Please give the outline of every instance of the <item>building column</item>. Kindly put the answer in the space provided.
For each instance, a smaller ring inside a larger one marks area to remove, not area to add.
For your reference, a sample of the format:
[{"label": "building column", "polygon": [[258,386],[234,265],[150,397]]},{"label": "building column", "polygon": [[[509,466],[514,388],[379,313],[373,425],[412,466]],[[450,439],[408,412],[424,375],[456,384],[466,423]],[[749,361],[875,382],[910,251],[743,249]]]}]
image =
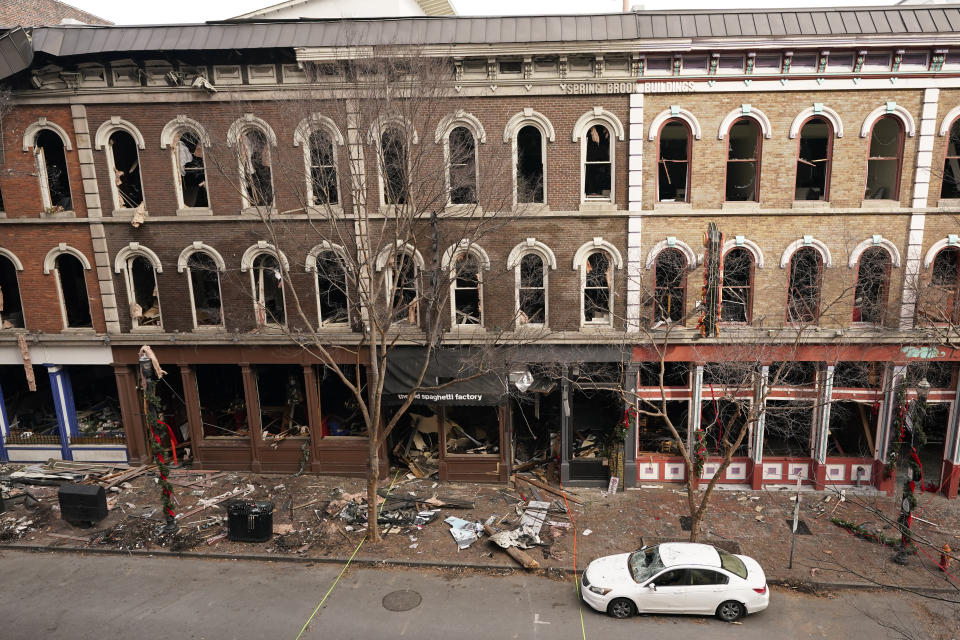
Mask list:
[{"label": "building column", "polygon": [[751,453],[750,483],[752,489],[759,490],[762,486],[762,458],[765,418],[765,401],[766,389],[769,377],[769,366],[765,365],[761,367],[760,375],[755,392],[754,400],[756,420],[753,426]]},{"label": "building column", "polygon": [[895,477],[891,474],[888,478],[886,466],[894,417],[899,408],[896,401],[899,387],[904,384],[907,369],[906,365],[895,365],[887,368],[883,388],[883,404],[875,447],[872,477],[874,486],[878,489],[892,495],[896,489]]},{"label": "building column", "polygon": [[149,458],[146,435],[141,408],[141,402],[137,387],[136,375],[129,365],[113,365],[122,420],[126,437],[127,453],[129,462],[140,464],[145,464]]},{"label": "building column", "polygon": [[5,440],[9,432],[9,427],[3,395],[2,385],[0,387],[0,462],[5,463],[9,461],[5,445]]},{"label": "building column", "polygon": [[[945,440],[947,444],[941,474],[941,494],[949,498],[958,498],[958,485],[960,485],[960,383],[958,387],[955,396],[953,414]],[[0,411],[2,411],[2,404],[0,404]]]},{"label": "building column", "polygon": [[568,365],[563,364],[561,368],[561,442],[560,476],[562,484],[568,482],[570,478],[570,456],[571,436],[570,432],[571,424],[571,416],[570,387],[568,377],[569,370]]},{"label": "building column", "polygon": [[260,457],[260,450],[262,442],[260,409],[258,388],[256,374],[249,363],[240,363],[243,381],[249,434],[249,445],[251,449],[251,471],[259,474],[262,470],[262,463]]},{"label": "building column", "polygon": [[814,412],[814,433],[813,443],[812,478],[815,488],[820,489],[825,486],[826,478],[826,456],[828,445],[830,416],[832,403],[832,395],[835,365],[828,365],[821,380],[818,397],[819,408]]},{"label": "building column", "polygon": [[48,371],[56,414],[61,445],[62,460],[73,460],[69,444],[71,436],[78,433],[77,419],[70,381],[69,372],[63,366],[55,365],[45,365]]},{"label": "building column", "polygon": [[[689,403],[687,437],[686,448],[693,458],[696,447],[696,439],[695,432],[699,431],[701,426],[702,404],[703,378],[704,366],[701,364],[696,364],[690,377],[690,385],[691,391]],[[696,488],[704,479],[700,477],[687,479]]]},{"label": "building column", "polygon": [[[624,476],[621,480],[621,484],[624,488],[630,486],[637,486],[637,463],[636,459],[637,441],[637,416],[634,412],[629,422],[627,433],[624,442]],[[636,396],[639,372],[639,363],[630,363],[625,367],[624,374],[623,387],[630,400],[627,404],[626,411],[635,410],[637,405]]]},{"label": "building column", "polygon": [[627,271],[627,288],[626,327],[627,331],[639,331],[640,327],[641,308],[642,240],[642,219],[640,213],[642,209],[643,151],[643,140],[644,116],[643,112],[644,94],[630,94],[628,160],[628,210],[630,214],[628,222]]},{"label": "building column", "polygon": [[191,365],[184,363],[178,365],[180,370],[188,423],[192,445],[193,460],[201,469],[203,462],[200,457],[200,450],[199,446],[203,439],[202,414],[195,371]]}]

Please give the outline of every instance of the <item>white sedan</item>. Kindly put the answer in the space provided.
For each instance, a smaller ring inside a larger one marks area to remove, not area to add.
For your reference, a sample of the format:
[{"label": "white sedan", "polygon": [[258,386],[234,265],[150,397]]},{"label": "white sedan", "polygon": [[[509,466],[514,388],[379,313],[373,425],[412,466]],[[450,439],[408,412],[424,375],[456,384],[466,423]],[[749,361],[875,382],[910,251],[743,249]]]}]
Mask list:
[{"label": "white sedan", "polygon": [[732,622],[747,614],[765,610],[769,603],[769,595],[764,572],[758,563],[750,557],[731,554],[710,545],[680,542],[647,546],[635,552],[601,557],[590,563],[582,575],[580,592],[584,601],[594,609],[617,618],[626,618],[638,613],[670,613],[715,615],[722,620]]}]

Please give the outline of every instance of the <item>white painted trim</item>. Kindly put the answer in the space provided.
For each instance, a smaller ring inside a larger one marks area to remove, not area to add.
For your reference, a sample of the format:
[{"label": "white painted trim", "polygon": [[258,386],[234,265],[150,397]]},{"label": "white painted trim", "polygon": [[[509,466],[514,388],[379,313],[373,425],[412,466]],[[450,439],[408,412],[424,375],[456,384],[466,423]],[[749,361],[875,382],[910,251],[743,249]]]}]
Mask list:
[{"label": "white painted trim", "polygon": [[468,253],[472,253],[479,259],[482,269],[486,270],[490,270],[491,263],[487,252],[479,245],[465,238],[447,248],[442,257],[441,264],[442,269],[449,270],[454,260],[462,254]]},{"label": "white painted trim", "polygon": [[59,243],[58,246],[50,250],[46,255],[43,261],[43,272],[45,275],[54,270],[56,258],[63,253],[69,253],[78,259],[81,263],[84,269],[91,270],[91,264],[83,253],[77,249],[64,243]]},{"label": "white painted trim", "polygon": [[401,253],[411,255],[418,270],[423,271],[425,263],[420,252],[412,245],[403,241],[398,239],[393,246],[388,245],[381,250],[377,256],[376,261],[376,270],[381,271],[386,267],[393,256]]},{"label": "white painted trim", "polygon": [[344,264],[345,270],[348,263],[348,254],[343,246],[324,240],[321,243],[313,247],[307,254],[305,264],[305,271],[308,273],[315,272],[317,268],[316,265],[317,258],[320,254],[328,252],[336,253],[340,258],[344,260]]},{"label": "white painted trim", "polygon": [[37,121],[32,123],[25,128],[23,136],[22,147],[22,151],[26,152],[35,146],[37,137],[39,133],[46,129],[55,132],[61,139],[66,151],[72,151],[73,147],[68,133],[59,125],[45,117],[40,117]]},{"label": "white painted trim", "polygon": [[724,256],[731,250],[737,248],[742,248],[747,250],[753,257],[755,266],[759,269],[763,268],[765,264],[763,251],[758,244],[750,239],[744,238],[739,245],[734,237],[725,241],[721,250],[721,255]]},{"label": "white painted trim", "polygon": [[650,124],[648,140],[652,141],[656,139],[663,124],[674,119],[685,122],[690,128],[695,140],[700,140],[702,136],[702,129],[699,122],[691,111],[681,108],[676,108],[674,114],[674,108],[673,107],[663,111],[653,118]]},{"label": "white painted trim", "polygon": [[14,253],[7,249],[0,247],[0,255],[10,260],[14,267],[18,271],[23,271],[24,269],[22,263]]},{"label": "white painted trim", "polygon": [[649,270],[653,268],[655,264],[657,256],[663,251],[667,249],[677,249],[683,254],[687,262],[687,270],[691,271],[695,269],[702,259],[688,244],[680,240],[669,241],[665,239],[656,243],[648,253],[644,269]]},{"label": "white painted trim", "polygon": [[794,140],[799,134],[801,128],[805,121],[813,117],[822,117],[831,123],[836,138],[842,138],[844,133],[842,118],[836,111],[825,105],[821,105],[818,113],[814,106],[808,107],[797,114],[790,127],[789,138]]},{"label": "white painted trim", "polygon": [[718,139],[723,140],[733,123],[737,120],[744,117],[752,119],[759,123],[763,137],[769,140],[772,136],[772,128],[770,120],[763,112],[749,104],[744,103],[739,109],[735,109],[728,113],[723,119],[720,124],[718,132]]},{"label": "white painted trim", "polygon": [[923,262],[923,268],[929,268],[933,262],[937,254],[942,250],[948,247],[960,247],[960,243],[951,243],[949,238],[942,238],[931,245],[929,249],[926,253]]},{"label": "white painted trim", "polygon": [[623,141],[625,136],[624,128],[618,117],[613,113],[599,106],[595,106],[589,111],[580,116],[573,128],[572,137],[572,142],[578,142],[581,137],[585,136],[590,126],[596,122],[600,122],[611,127],[618,140]]},{"label": "white painted trim", "polygon": [[938,136],[945,136],[950,131],[951,126],[958,117],[960,117],[960,106],[956,106],[949,110],[945,115],[942,121]]},{"label": "white painted trim", "polygon": [[96,132],[94,146],[96,150],[102,150],[108,143],[109,138],[115,131],[124,131],[130,134],[136,142],[138,149],[146,149],[145,141],[140,131],[132,123],[117,116],[111,116],[110,119],[101,124]]},{"label": "white painted trim", "polygon": [[266,137],[269,145],[277,147],[277,137],[272,128],[267,122],[251,113],[246,113],[231,124],[227,134],[227,146],[232,147],[237,144],[241,135],[248,129],[252,127],[260,130]]},{"label": "white painted trim", "polygon": [[528,253],[537,253],[543,259],[545,266],[552,270],[557,270],[557,261],[554,252],[545,244],[531,237],[523,242],[515,246],[511,251],[508,257],[507,264],[507,271],[514,269],[520,265],[522,257]]},{"label": "white painted trim", "polygon": [[188,260],[194,253],[201,252],[207,253],[214,261],[219,272],[226,272],[226,264],[222,256],[212,247],[200,241],[194,241],[192,244],[184,249],[179,256],[177,263],[178,274],[184,272],[188,267]]},{"label": "white painted trim", "polygon": [[785,269],[789,263],[792,256],[796,251],[803,247],[808,246],[812,247],[820,253],[825,268],[831,268],[833,265],[831,252],[825,243],[815,238],[811,238],[809,243],[803,238],[799,238],[788,245],[781,255],[780,264],[780,268]]},{"label": "white painted trim", "polygon": [[205,147],[211,147],[211,141],[204,127],[198,122],[184,115],[177,115],[174,119],[170,121],[163,127],[160,137],[161,149],[165,149],[173,145],[174,141],[183,130],[189,130],[196,134],[200,143]]},{"label": "white painted trim", "polygon": [[382,135],[385,131],[391,128],[398,128],[405,133],[409,142],[413,144],[419,144],[419,135],[416,129],[410,121],[404,116],[397,114],[383,114],[372,122],[368,130],[368,143],[375,145],[379,149]]},{"label": "white painted trim", "polygon": [[521,111],[513,115],[508,121],[504,129],[503,142],[515,141],[520,128],[527,124],[533,124],[539,128],[548,142],[555,142],[556,135],[554,128],[549,118],[527,106]]},{"label": "white painted trim", "polygon": [[889,240],[881,236],[876,243],[873,238],[868,238],[857,245],[851,252],[848,261],[848,268],[852,269],[856,267],[863,252],[872,247],[882,247],[888,252],[891,258],[891,263],[893,267],[900,267],[902,263],[901,259],[901,255],[895,244]]},{"label": "white painted trim", "polygon": [[458,109],[457,111],[446,115],[439,122],[435,131],[435,143],[439,144],[448,138],[453,129],[457,127],[462,126],[471,131],[475,140],[482,144],[486,143],[486,133],[482,124],[478,118],[472,114],[462,109]]},{"label": "white painted trim", "polygon": [[331,118],[315,112],[300,121],[294,131],[293,142],[294,147],[301,146],[309,147],[309,138],[313,131],[319,128],[325,129],[330,135],[333,143],[340,146],[344,146],[345,141],[343,136],[336,124]]},{"label": "white painted trim", "polygon": [[136,242],[130,242],[128,245],[119,250],[115,258],[114,268],[114,272],[118,274],[125,270],[124,268],[127,262],[131,257],[139,255],[145,257],[152,265],[157,273],[162,273],[162,264],[158,256],[150,249]]},{"label": "white painted trim", "polygon": [[622,269],[624,264],[623,259],[618,249],[611,243],[605,240],[601,237],[595,237],[590,241],[585,243],[578,248],[573,258],[572,269],[577,270],[581,268],[586,262],[589,255],[597,251],[604,251],[608,253],[612,259],[611,261],[615,269]]},{"label": "white painted trim", "polygon": [[273,245],[263,240],[259,240],[256,244],[250,246],[244,253],[241,259],[241,272],[245,272],[252,269],[254,260],[258,255],[266,253],[278,258],[282,268],[285,272],[289,272],[290,266],[286,256]]},{"label": "white painted trim", "polygon": [[900,119],[908,136],[913,137],[916,132],[916,128],[914,120],[910,112],[900,105],[894,103],[891,111],[888,111],[887,105],[881,105],[869,113],[864,120],[860,133],[860,138],[866,138],[871,132],[873,126],[877,120],[886,115],[893,115]]}]

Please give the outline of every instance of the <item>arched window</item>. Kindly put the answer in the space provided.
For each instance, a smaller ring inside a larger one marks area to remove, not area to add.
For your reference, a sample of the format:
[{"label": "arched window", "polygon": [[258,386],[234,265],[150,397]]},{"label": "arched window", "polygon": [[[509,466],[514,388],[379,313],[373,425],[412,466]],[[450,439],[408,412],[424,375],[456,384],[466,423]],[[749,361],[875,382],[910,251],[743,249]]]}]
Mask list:
[{"label": "arched window", "polygon": [[688,125],[680,119],[667,121],[659,131],[658,146],[658,188],[657,197],[659,202],[689,202],[689,187],[691,144],[692,137]]},{"label": "arched window", "polygon": [[528,203],[544,203],[545,163],[545,149],[543,136],[539,128],[533,125],[526,125],[519,129],[516,138],[516,201],[521,204]]},{"label": "arched window", "polygon": [[800,130],[796,171],[795,200],[818,200],[825,201],[829,199],[828,195],[831,169],[832,143],[832,127],[826,119],[821,117],[814,117],[807,120],[802,126]]},{"label": "arched window", "polygon": [[209,207],[207,183],[204,161],[204,147],[201,136],[191,129],[183,128],[175,135],[172,146],[173,158],[177,180],[177,194],[179,208],[205,208]]},{"label": "arched window", "polygon": [[248,127],[242,132],[238,142],[242,174],[241,179],[243,189],[244,207],[272,207],[274,203],[274,197],[272,179],[271,157],[267,135],[257,127]]},{"label": "arched window", "polygon": [[517,267],[517,308],[518,324],[546,325],[547,311],[546,280],[547,274],[543,258],[539,254],[530,252],[522,256]]},{"label": "arched window", "polygon": [[882,324],[884,319],[888,291],[891,262],[890,254],[882,247],[871,247],[862,253],[859,261],[852,317],[852,322],[861,322],[875,324]]},{"label": "arched window", "polygon": [[92,322],[84,270],[84,264],[75,256],[69,253],[61,253],[55,258],[54,269],[61,305],[61,314],[65,328],[85,328],[92,327]]},{"label": "arched window", "polygon": [[654,279],[655,283],[654,298],[654,322],[681,322],[684,317],[687,259],[679,249],[669,248],[660,252],[656,258],[654,268]]},{"label": "arched window", "polygon": [[140,328],[151,327],[162,328],[162,320],[154,265],[147,256],[134,253],[127,257],[123,266],[127,296],[133,328]]},{"label": "arched window", "polygon": [[322,326],[348,323],[349,319],[346,271],[343,258],[335,251],[327,250],[318,254],[316,258],[316,273],[319,319]]},{"label": "arched window", "polygon": [[279,262],[275,256],[268,253],[259,253],[252,262],[251,274],[257,326],[281,326],[285,324],[285,309],[283,287],[283,273]]},{"label": "arched window", "polygon": [[73,206],[64,143],[60,136],[55,131],[48,129],[42,129],[36,136],[33,150],[41,186],[41,197],[44,210],[51,213],[59,211],[73,210]]},{"label": "arched window", "polygon": [[382,132],[380,138],[380,148],[383,189],[383,204],[388,205],[403,205],[407,203],[409,194],[408,176],[409,172],[409,162],[407,145],[403,131],[395,127],[389,127]]},{"label": "arched window", "polygon": [[865,194],[865,199],[881,199],[898,200],[899,196],[904,133],[903,123],[897,116],[887,115],[880,118],[874,123],[871,131]]},{"label": "arched window", "polygon": [[188,280],[190,290],[194,323],[195,328],[221,328],[224,324],[222,308],[222,299],[219,276],[219,269],[214,258],[204,251],[194,251],[187,260]]},{"label": "arched window", "polygon": [[480,262],[474,253],[467,251],[456,256],[453,267],[452,279],[453,317],[454,323],[458,325],[483,325],[482,300],[482,283]]},{"label": "arched window", "polygon": [[937,253],[932,264],[931,280],[932,298],[924,307],[928,319],[934,322],[957,322],[960,317],[960,261],[960,248],[948,246]]},{"label": "arched window", "polygon": [[338,181],[333,142],[327,132],[317,127],[310,134],[309,140],[310,204],[315,205],[335,205],[339,203]]},{"label": "arched window", "polygon": [[583,284],[583,320],[585,324],[612,324],[613,315],[612,300],[612,280],[613,272],[610,257],[605,251],[596,251],[588,255],[584,263]]},{"label": "arched window", "polygon": [[594,200],[613,201],[613,168],[614,164],[613,141],[609,128],[601,124],[593,124],[587,131],[583,138],[582,148],[583,160],[583,196],[585,200]]},{"label": "arched window", "polygon": [[477,174],[476,141],[471,131],[467,127],[459,126],[451,130],[448,140],[449,150],[449,181],[450,193],[449,198],[451,204],[477,204]]},{"label": "arched window", "polygon": [[809,323],[816,322],[819,316],[820,294],[823,262],[820,253],[813,247],[801,247],[791,256],[790,263],[787,314],[787,321],[798,323]]},{"label": "arched window", "polygon": [[388,279],[392,318],[394,323],[407,324],[413,326],[418,325],[419,319],[419,269],[413,255],[408,252],[398,252],[394,257],[394,266],[385,274]]},{"label": "arched window", "polygon": [[753,256],[748,249],[741,247],[735,247],[727,252],[723,259],[723,271],[721,303],[721,322],[748,323],[751,317],[752,301]]},{"label": "arched window", "polygon": [[944,163],[940,199],[960,199],[960,117],[950,126]]},{"label": "arched window", "polygon": [[0,252],[0,330],[18,328],[25,328],[24,316],[20,294],[17,274],[18,266],[6,255]]},{"label": "arched window", "polygon": [[114,208],[119,209],[135,209],[143,203],[144,199],[138,153],[137,143],[133,136],[127,131],[118,128],[109,136],[107,144],[107,154],[108,164],[111,174],[111,189],[114,199]]},{"label": "arched window", "polygon": [[729,131],[728,156],[726,167],[726,178],[725,201],[759,201],[759,178],[761,147],[761,129],[759,123],[752,118],[744,117],[734,121]]}]

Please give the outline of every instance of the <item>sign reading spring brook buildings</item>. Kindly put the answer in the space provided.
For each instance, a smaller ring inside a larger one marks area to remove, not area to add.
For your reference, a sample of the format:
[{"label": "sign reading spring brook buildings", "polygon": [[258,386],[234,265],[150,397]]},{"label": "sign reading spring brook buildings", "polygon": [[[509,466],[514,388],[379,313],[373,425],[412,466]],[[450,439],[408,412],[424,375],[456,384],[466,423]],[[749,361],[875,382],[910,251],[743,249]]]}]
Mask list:
[{"label": "sign reading spring brook buildings", "polygon": [[640,93],[650,94],[663,93],[691,93],[696,90],[694,81],[639,81],[637,82],[596,82],[560,83],[559,87],[562,93],[582,95]]}]

